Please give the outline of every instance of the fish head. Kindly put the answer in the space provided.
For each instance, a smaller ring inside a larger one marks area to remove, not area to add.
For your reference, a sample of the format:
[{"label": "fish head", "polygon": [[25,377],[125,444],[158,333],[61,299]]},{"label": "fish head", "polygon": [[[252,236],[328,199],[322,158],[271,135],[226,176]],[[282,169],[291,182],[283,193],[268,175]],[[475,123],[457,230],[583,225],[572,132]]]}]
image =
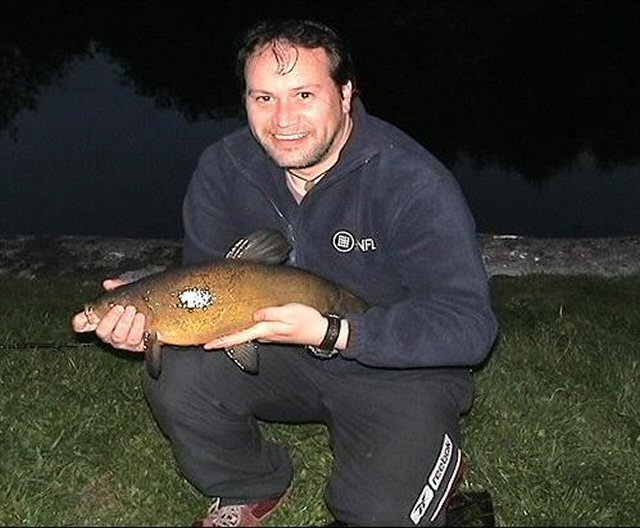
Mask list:
[{"label": "fish head", "polygon": [[117,304],[115,300],[99,298],[84,305],[84,314],[89,324],[97,324],[106,314],[111,308]]},{"label": "fish head", "polygon": [[117,305],[127,306],[130,302],[130,292],[126,290],[124,286],[104,293],[100,296],[88,302],[84,306],[84,313],[90,323],[103,318],[111,308]]}]

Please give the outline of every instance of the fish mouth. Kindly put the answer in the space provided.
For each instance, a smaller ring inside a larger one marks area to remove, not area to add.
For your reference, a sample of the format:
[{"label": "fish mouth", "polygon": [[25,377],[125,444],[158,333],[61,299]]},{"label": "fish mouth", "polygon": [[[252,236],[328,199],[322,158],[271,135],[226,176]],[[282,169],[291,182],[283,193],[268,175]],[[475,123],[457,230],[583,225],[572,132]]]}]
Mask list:
[{"label": "fish mouth", "polygon": [[88,304],[84,306],[84,314],[86,318],[88,324],[91,325],[98,324],[99,320],[99,319],[95,313],[94,306],[90,304]]}]

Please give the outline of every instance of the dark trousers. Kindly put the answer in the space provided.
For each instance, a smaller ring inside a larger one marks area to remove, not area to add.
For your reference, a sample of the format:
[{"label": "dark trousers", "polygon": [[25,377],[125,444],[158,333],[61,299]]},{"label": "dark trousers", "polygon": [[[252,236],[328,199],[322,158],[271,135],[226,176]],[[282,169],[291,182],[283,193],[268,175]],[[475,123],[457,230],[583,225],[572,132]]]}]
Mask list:
[{"label": "dark trousers", "polygon": [[298,347],[268,345],[260,347],[260,372],[256,376],[243,372],[222,353],[190,348],[165,350],[162,375],[156,381],[145,375],[145,394],[159,425],[171,441],[178,464],[187,478],[205,495],[221,497],[224,503],[243,503],[280,495],[291,483],[293,471],[286,449],[262,438],[257,420],[291,423],[322,422],[329,426],[334,454],[334,466],[327,489],[327,504],[338,520],[352,525],[427,525],[439,519],[445,501],[461,471],[459,418],[471,405],[473,394],[472,374],[466,369],[427,369],[393,370],[369,368],[340,357],[328,360],[316,359]]}]

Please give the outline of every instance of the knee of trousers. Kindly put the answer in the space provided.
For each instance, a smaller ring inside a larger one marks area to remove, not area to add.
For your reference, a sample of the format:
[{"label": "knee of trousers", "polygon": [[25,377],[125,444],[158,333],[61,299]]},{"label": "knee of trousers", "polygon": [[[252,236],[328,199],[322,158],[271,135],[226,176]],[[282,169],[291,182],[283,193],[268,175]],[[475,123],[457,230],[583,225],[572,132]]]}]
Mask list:
[{"label": "knee of trousers", "polygon": [[156,419],[168,435],[172,422],[193,414],[213,415],[217,410],[227,412],[229,407],[225,402],[233,397],[232,383],[227,372],[227,358],[223,354],[203,352],[199,349],[176,349],[168,348],[163,355],[163,369],[158,379],[152,379],[145,371],[143,387],[146,398]]}]

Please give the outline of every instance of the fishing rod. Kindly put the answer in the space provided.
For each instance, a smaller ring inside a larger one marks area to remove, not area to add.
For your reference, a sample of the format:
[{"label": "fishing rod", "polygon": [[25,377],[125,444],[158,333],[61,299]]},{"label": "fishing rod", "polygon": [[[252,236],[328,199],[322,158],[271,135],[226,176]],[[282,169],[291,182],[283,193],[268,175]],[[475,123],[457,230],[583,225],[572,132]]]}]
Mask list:
[{"label": "fishing rod", "polygon": [[23,343],[18,343],[0,344],[0,350],[18,349],[37,348],[51,348],[55,349],[62,348],[82,348],[96,345],[96,343],[83,343],[85,342],[77,343],[66,342],[64,343],[54,343],[50,342],[46,343],[40,342],[25,342]]}]

